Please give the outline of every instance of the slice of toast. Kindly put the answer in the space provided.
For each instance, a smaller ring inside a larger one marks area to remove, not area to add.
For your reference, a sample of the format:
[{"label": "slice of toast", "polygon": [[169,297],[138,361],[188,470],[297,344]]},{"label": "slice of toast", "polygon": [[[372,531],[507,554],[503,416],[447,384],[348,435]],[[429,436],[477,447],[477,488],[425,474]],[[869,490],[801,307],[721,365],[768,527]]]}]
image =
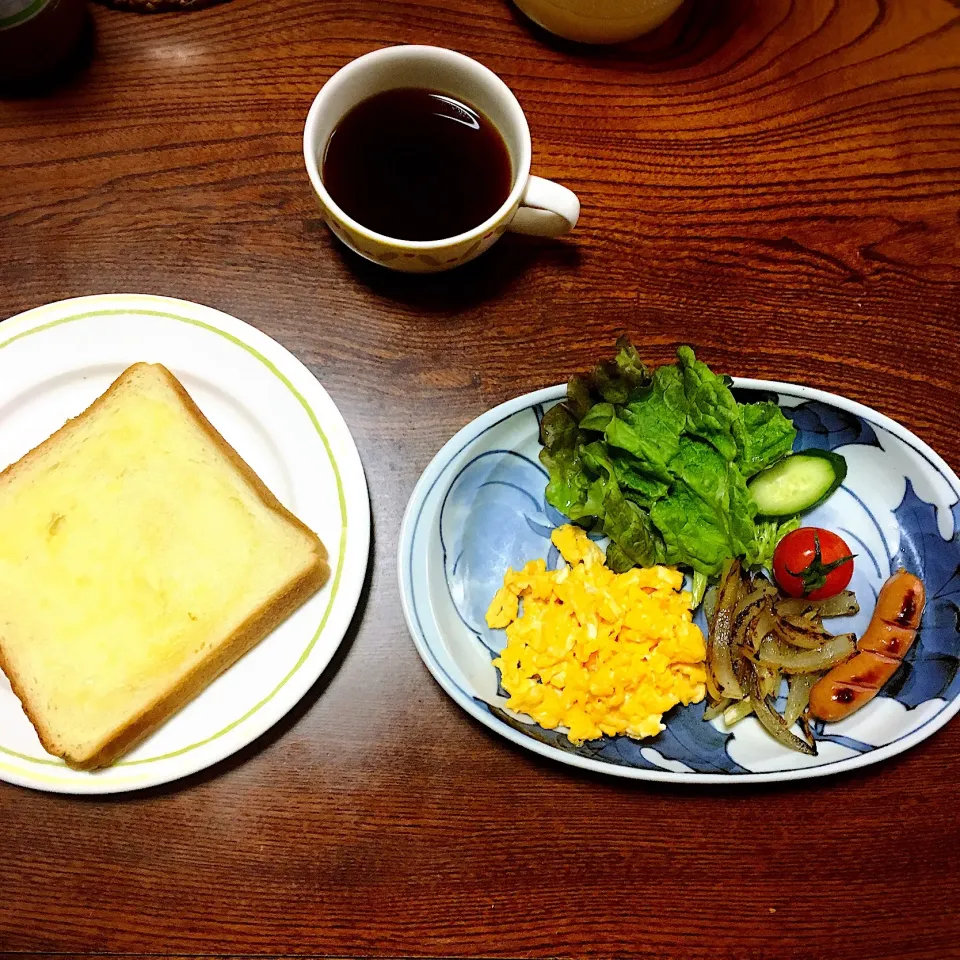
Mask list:
[{"label": "slice of toast", "polygon": [[46,749],[78,769],[108,765],[183,706],[318,590],[329,576],[326,550],[317,536],[285,509],[204,416],[175,377],[162,365],[139,363],[127,369],[87,410],[0,474],[0,664]]}]

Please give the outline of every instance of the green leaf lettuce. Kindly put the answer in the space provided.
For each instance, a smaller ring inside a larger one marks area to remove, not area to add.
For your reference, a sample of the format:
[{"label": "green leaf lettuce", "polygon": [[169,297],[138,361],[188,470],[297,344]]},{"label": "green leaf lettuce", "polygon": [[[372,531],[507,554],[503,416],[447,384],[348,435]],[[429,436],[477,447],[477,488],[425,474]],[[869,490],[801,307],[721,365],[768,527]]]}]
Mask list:
[{"label": "green leaf lettuce", "polygon": [[599,526],[610,539],[606,560],[613,570],[665,562],[695,570],[700,588],[730,557],[741,557],[749,565],[769,565],[773,548],[795,519],[779,524],[755,523],[757,511],[745,481],[791,452],[796,431],[774,403],[739,404],[731,392],[729,378],[717,376],[686,347],[679,347],[676,364],[660,367],[651,375],[628,338],[619,339],[615,359],[599,364],[589,376],[571,379],[566,402],[548,410],[541,424],[541,461],[549,472],[546,500],[572,521]]}]

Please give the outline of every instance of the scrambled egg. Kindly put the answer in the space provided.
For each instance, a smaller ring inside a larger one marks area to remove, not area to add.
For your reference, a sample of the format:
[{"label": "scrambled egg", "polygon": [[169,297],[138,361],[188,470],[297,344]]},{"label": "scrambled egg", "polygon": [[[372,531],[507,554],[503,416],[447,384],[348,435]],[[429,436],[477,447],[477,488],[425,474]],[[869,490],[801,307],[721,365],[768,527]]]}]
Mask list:
[{"label": "scrambled egg", "polygon": [[549,572],[543,559],[529,561],[519,573],[509,569],[485,616],[490,628],[506,628],[507,645],[494,664],[500,671],[502,685],[509,695],[508,707],[529,715],[544,728],[566,727],[573,744],[607,735],[625,734],[638,739],[655,735],[663,729],[662,715],[674,705],[700,702],[705,697],[705,645],[702,633],[692,621],[690,593],[681,591],[682,573],[668,567],[635,568],[617,575],[604,565],[604,554],[579,527],[567,524],[553,531],[552,540],[569,566]]}]

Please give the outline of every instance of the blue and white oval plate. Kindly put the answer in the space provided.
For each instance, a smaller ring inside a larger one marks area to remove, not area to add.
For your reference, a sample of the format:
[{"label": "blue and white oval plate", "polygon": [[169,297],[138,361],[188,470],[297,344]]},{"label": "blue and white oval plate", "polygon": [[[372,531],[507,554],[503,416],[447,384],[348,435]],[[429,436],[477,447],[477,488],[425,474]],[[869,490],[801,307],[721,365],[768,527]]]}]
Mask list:
[{"label": "blue and white oval plate", "polygon": [[539,461],[539,423],[545,410],[565,397],[565,385],[544,389],[502,404],[478,417],[444,446],[422,475],[410,499],[402,525],[398,561],[402,602],[407,623],[421,657],[442,688],[468,713],[510,741],[544,756],[596,772],[636,779],[688,783],[750,782],[799,779],[833,774],[874,763],[911,748],[941,728],[960,708],[960,480],[938,455],[903,426],[863,405],[815,389],[778,382],[735,379],[735,390],[742,401],[775,399],[798,430],[795,450],[816,447],[836,450],[846,457],[849,472],[843,486],[825,503],[804,517],[804,523],[838,530],[858,555],[853,582],[862,613],[843,622],[843,631],[864,632],[879,588],[892,571],[903,566],[924,579],[928,599],[919,636],[901,668],[873,701],[842,723],[815,726],[819,755],[808,757],[779,746],[751,716],[728,730],[721,719],[703,722],[704,704],[675,708],[664,716],[665,730],[654,738],[606,737],[574,747],[562,731],[542,729],[527,717],[506,709],[493,659],[505,643],[505,634],[487,627],[483,616],[507,569],[541,556],[557,562],[549,534],[566,520],[543,500],[547,476]]}]

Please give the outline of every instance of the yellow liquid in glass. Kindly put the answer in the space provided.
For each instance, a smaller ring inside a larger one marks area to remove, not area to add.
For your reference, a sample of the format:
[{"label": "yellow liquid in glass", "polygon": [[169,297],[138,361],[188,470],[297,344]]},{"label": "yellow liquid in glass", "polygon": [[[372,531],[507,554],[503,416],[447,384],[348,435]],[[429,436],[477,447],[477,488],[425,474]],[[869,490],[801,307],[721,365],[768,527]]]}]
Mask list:
[{"label": "yellow liquid in glass", "polygon": [[515,0],[517,6],[529,17],[547,30],[564,38],[586,43],[614,43],[634,38],[655,29],[671,16],[680,6],[683,0]]}]

